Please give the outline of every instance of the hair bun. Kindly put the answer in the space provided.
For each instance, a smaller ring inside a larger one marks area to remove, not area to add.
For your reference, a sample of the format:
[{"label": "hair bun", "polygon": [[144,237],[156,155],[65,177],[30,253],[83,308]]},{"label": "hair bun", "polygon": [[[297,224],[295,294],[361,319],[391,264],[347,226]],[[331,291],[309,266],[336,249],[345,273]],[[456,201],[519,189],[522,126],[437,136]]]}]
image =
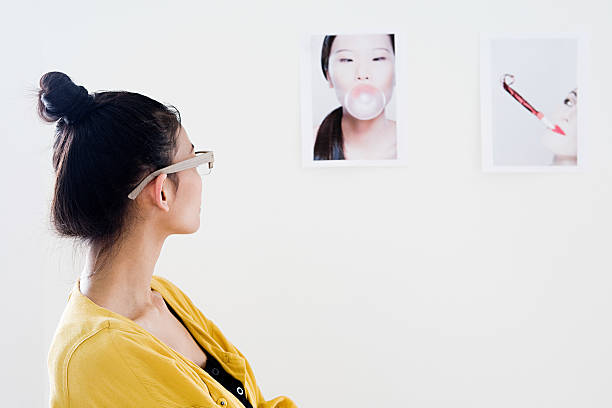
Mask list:
[{"label": "hair bun", "polygon": [[52,122],[62,119],[68,124],[72,124],[78,121],[82,118],[95,107],[94,96],[90,95],[85,87],[76,85],[67,75],[61,72],[48,72],[41,77],[40,85],[38,111],[42,119],[47,121]]}]

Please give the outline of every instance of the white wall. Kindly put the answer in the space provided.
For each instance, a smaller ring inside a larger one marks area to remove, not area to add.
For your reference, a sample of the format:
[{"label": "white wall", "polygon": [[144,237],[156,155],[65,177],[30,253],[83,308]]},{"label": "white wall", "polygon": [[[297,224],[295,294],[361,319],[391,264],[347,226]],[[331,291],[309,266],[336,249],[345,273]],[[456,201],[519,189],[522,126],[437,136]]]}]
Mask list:
[{"label": "white wall", "polygon": [[[44,72],[61,69],[90,90],[119,89],[140,92],[180,108],[186,130],[197,147],[215,150],[215,173],[205,179],[202,229],[193,235],[169,237],[156,271],[179,285],[249,358],[266,398],[287,393],[302,407],[379,406],[445,407],[611,407],[611,345],[612,145],[610,137],[612,5],[609,1],[484,1],[388,2],[384,1],[232,2],[47,2],[31,0],[8,5],[0,18],[2,49],[0,114],[2,137],[2,266],[5,285],[0,296],[5,328],[2,337],[2,406],[29,407],[47,405],[46,353],[73,279],[79,274],[82,261],[68,243],[55,239],[46,223],[52,189],[51,146],[54,129],[37,121],[29,92]],[[581,174],[483,174],[480,169],[479,31],[506,31],[588,30],[591,34],[590,166]],[[406,168],[368,168],[302,169],[300,160],[299,41],[302,30],[383,27],[388,25],[407,34],[402,51],[410,73],[403,81],[411,92],[397,114],[408,123],[411,160]]]}]

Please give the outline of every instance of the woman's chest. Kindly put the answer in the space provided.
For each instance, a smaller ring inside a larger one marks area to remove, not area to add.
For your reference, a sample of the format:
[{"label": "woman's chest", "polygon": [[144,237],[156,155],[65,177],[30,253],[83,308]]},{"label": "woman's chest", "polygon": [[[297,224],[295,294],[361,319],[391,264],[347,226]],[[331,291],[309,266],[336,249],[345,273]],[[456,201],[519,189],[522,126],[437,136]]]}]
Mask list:
[{"label": "woman's chest", "polygon": [[168,310],[158,316],[137,322],[144,328],[168,346],[202,368],[204,368],[206,363],[206,355],[201,348],[182,323]]}]

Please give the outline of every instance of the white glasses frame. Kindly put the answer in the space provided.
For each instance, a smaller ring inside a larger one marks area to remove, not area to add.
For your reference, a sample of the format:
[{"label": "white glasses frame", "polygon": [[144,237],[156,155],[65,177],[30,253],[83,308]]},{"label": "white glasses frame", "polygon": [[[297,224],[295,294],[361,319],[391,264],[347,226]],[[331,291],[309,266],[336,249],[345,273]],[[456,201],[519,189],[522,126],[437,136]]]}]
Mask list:
[{"label": "white glasses frame", "polygon": [[128,198],[134,200],[139,194],[148,184],[151,181],[160,174],[169,174],[174,173],[196,167],[206,163],[208,163],[208,172],[202,174],[209,174],[211,169],[213,168],[214,156],[212,151],[195,151],[196,156],[173,164],[169,166],[159,169],[150,174],[146,177],[132,190],[128,196]]}]

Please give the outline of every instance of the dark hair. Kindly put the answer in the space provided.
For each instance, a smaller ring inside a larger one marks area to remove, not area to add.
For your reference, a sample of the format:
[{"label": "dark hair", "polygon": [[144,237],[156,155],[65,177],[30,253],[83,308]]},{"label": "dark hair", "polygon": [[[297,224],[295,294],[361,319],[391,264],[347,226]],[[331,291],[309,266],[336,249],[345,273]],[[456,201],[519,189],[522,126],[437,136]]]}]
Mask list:
[{"label": "dark hair", "polygon": [[[149,173],[172,163],[176,150],[178,133],[181,126],[180,114],[174,106],[162,104],[144,95],[123,91],[102,91],[91,94],[82,86],[77,86],[66,74],[59,72],[49,72],[41,76],[38,93],[38,114],[46,122],[57,122],[56,127],[52,161],[55,174],[55,185],[51,208],[51,223],[60,236],[76,238],[78,242],[96,246],[104,250],[115,246],[137,216],[134,210],[134,201],[128,198],[128,193]],[[169,173],[168,177],[178,189],[178,176]]]},{"label": "dark hair", "polygon": [[[343,139],[341,126],[342,112],[342,105],[327,115],[322,122],[318,130],[314,147],[314,160],[344,160]],[[337,35],[329,35],[324,37],[321,53],[321,67],[326,81],[329,67],[329,58],[332,45]],[[394,34],[388,34],[390,38],[393,51],[395,54]]]}]

